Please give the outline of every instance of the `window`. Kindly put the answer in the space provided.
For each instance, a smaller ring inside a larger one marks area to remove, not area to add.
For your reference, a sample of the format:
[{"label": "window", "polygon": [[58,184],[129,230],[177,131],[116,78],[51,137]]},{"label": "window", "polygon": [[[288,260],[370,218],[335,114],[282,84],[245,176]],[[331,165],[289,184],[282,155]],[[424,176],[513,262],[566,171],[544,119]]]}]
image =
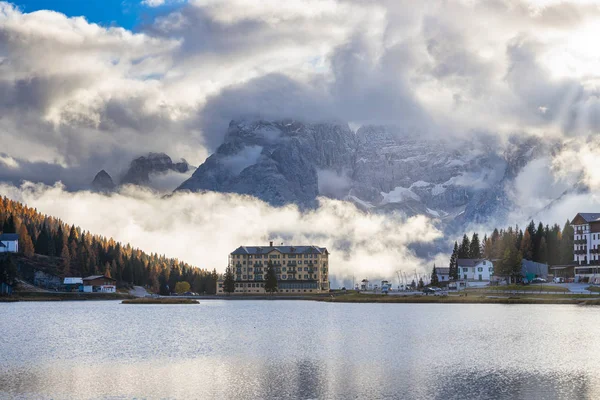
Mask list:
[{"label": "window", "polygon": [[468,279],[466,273],[464,276],[465,281],[466,280]]},{"label": "window", "polygon": [[484,265],[486,265],[486,261],[484,259],[483,264]]},{"label": "window", "polygon": [[282,279],[287,279],[287,275],[282,275]]},{"label": "window", "polygon": [[482,267],[478,267],[478,272],[483,272],[483,268]]},{"label": "window", "polygon": [[243,278],[244,280],[248,278],[247,277],[246,275],[243,275]]}]

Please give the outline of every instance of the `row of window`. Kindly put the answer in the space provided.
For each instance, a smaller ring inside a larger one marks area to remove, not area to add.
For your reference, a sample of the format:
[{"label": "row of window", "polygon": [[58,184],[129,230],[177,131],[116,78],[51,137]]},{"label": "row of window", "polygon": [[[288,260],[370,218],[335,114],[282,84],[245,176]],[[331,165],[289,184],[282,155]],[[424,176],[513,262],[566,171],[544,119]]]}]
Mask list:
[{"label": "row of window", "polygon": [[[314,263],[318,264],[318,261],[308,260],[304,260],[304,264],[312,264]],[[291,265],[298,264],[302,264],[302,263],[301,259],[300,261],[289,261],[290,266]],[[265,265],[269,264],[265,260],[264,264],[263,263],[262,261],[255,261],[254,264],[264,265]],[[241,263],[242,265],[246,265],[247,263],[244,259]],[[253,264],[251,261],[248,261],[248,265],[252,265]],[[286,265],[286,261],[284,260],[282,265]],[[239,260],[238,263],[236,264],[239,264]],[[277,262],[278,263],[273,263],[275,264],[279,263]]]},{"label": "row of window", "polygon": [[[284,280],[288,279],[291,280],[298,279],[302,279],[302,275],[298,275],[297,277],[294,275],[277,275],[277,279],[280,280]],[[254,277],[251,275],[243,275],[242,274],[241,279],[245,280],[250,279],[255,279],[262,280],[262,275],[254,275]],[[304,279],[317,279],[317,274],[304,274]],[[237,279],[240,280],[240,276],[238,275]]]},{"label": "row of window", "polygon": [[[467,273],[469,272],[469,268],[465,267],[462,267],[462,271],[463,273]],[[483,267],[478,267],[477,270],[479,272],[483,272]],[[492,273],[493,271],[493,267],[489,267],[489,272]],[[475,272],[475,267],[473,267],[473,272]],[[459,272],[460,274],[460,271]]]},{"label": "row of window", "polygon": [[[251,267],[245,268],[247,267],[241,267],[243,268],[238,267],[237,270],[238,274],[240,271],[247,272],[265,272],[268,270],[265,268],[261,267],[257,267],[253,268]],[[319,268],[313,267],[302,267],[300,266],[296,268],[294,267],[289,267],[290,272],[294,271],[294,269],[300,272],[301,271],[307,271],[316,270]],[[288,268],[286,267],[282,267],[280,268],[276,268],[277,273],[278,272],[287,272]],[[326,273],[327,269],[323,268],[323,272]]]},{"label": "row of window", "polygon": [[[266,254],[262,255],[258,254],[260,255],[248,255],[247,258],[250,259],[254,258],[257,259],[279,259],[281,258],[286,259],[286,257],[290,259],[301,258],[304,256],[304,258],[310,258],[310,259],[314,258],[318,258],[319,254],[303,254],[305,255],[299,254],[274,254],[268,255]],[[237,259],[241,259],[246,256],[239,255],[235,255],[236,260]]]}]

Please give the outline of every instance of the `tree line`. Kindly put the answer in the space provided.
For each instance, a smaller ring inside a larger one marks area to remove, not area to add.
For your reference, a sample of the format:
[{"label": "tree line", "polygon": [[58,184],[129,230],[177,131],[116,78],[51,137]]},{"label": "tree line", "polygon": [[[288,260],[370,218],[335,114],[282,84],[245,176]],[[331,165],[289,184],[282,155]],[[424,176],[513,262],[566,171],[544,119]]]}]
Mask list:
[{"label": "tree line", "polygon": [[458,259],[475,259],[484,258],[494,261],[496,275],[518,277],[521,273],[521,261],[524,259],[551,265],[564,265],[573,263],[573,228],[568,220],[562,228],[557,224],[550,226],[540,222],[536,225],[533,219],[523,231],[518,225],[504,229],[495,228],[490,236],[485,235],[481,242],[478,234],[474,233],[470,240],[466,233],[462,239],[461,243],[455,242],[449,265],[451,279],[458,279]]},{"label": "tree line", "polygon": [[62,277],[73,276],[105,275],[116,279],[119,285],[136,285],[143,286],[165,295],[175,291],[175,287],[178,282],[187,282],[194,292],[213,294],[216,290],[217,272],[194,267],[177,259],[154,253],[148,254],[128,244],[124,245],[110,238],[92,234],[73,225],[69,226],[59,219],[39,213],[35,208],[31,208],[19,202],[0,196],[0,225],[3,233],[19,233],[19,251],[24,257],[31,258],[36,254],[55,258],[59,260],[58,270],[52,272]]}]

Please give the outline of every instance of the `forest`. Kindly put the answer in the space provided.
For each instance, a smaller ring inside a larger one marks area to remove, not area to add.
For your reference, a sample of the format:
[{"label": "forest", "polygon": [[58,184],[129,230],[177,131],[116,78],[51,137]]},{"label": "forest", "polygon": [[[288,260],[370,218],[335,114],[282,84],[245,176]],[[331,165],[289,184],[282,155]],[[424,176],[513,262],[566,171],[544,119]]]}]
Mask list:
[{"label": "forest", "polygon": [[463,235],[461,243],[455,242],[449,265],[451,278],[458,279],[458,267],[457,260],[467,258],[473,259],[484,258],[494,261],[495,274],[501,276],[518,276],[521,272],[521,260],[524,259],[551,265],[560,265],[573,264],[573,229],[568,220],[562,229],[557,223],[551,226],[539,222],[536,227],[535,221],[531,221],[523,231],[517,226],[504,229],[494,229],[490,236],[485,235],[481,241],[478,234],[474,233],[470,239],[467,235]]},{"label": "forest", "polygon": [[58,274],[62,277],[70,276],[83,277],[94,275],[105,275],[116,279],[118,286],[140,285],[165,295],[174,290],[178,282],[188,282],[193,292],[212,294],[216,291],[217,272],[198,268],[178,260],[154,253],[148,254],[128,244],[119,243],[112,239],[93,234],[73,225],[69,226],[59,219],[42,214],[35,209],[4,197],[0,199],[0,225],[2,233],[19,233],[19,251],[23,257],[30,258],[40,255],[59,260]]}]

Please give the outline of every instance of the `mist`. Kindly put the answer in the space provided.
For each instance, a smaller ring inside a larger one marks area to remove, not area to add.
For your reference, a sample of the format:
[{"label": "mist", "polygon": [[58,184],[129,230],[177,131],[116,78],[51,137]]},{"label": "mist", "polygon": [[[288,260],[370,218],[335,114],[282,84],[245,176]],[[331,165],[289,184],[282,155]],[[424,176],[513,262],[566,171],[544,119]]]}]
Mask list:
[{"label": "mist", "polygon": [[202,194],[192,193],[177,193],[167,197],[159,197],[152,191],[131,186],[122,188],[119,192],[107,195],[90,192],[68,192],[60,182],[52,186],[27,182],[19,186],[0,184],[0,194],[34,207],[41,212],[61,219],[96,234],[106,236],[149,252],[154,252],[176,258],[199,267],[224,272],[230,253],[241,245],[266,245],[270,242],[300,245],[316,245],[329,248],[332,288],[335,283],[353,277],[386,278],[393,279],[396,270],[430,272],[430,268],[409,249],[410,244],[420,242],[428,243],[442,236],[427,217],[419,216],[406,219],[398,215],[377,215],[363,213],[349,202],[320,198],[318,207],[311,211],[301,211],[295,206],[275,208],[252,197],[212,192]]}]

